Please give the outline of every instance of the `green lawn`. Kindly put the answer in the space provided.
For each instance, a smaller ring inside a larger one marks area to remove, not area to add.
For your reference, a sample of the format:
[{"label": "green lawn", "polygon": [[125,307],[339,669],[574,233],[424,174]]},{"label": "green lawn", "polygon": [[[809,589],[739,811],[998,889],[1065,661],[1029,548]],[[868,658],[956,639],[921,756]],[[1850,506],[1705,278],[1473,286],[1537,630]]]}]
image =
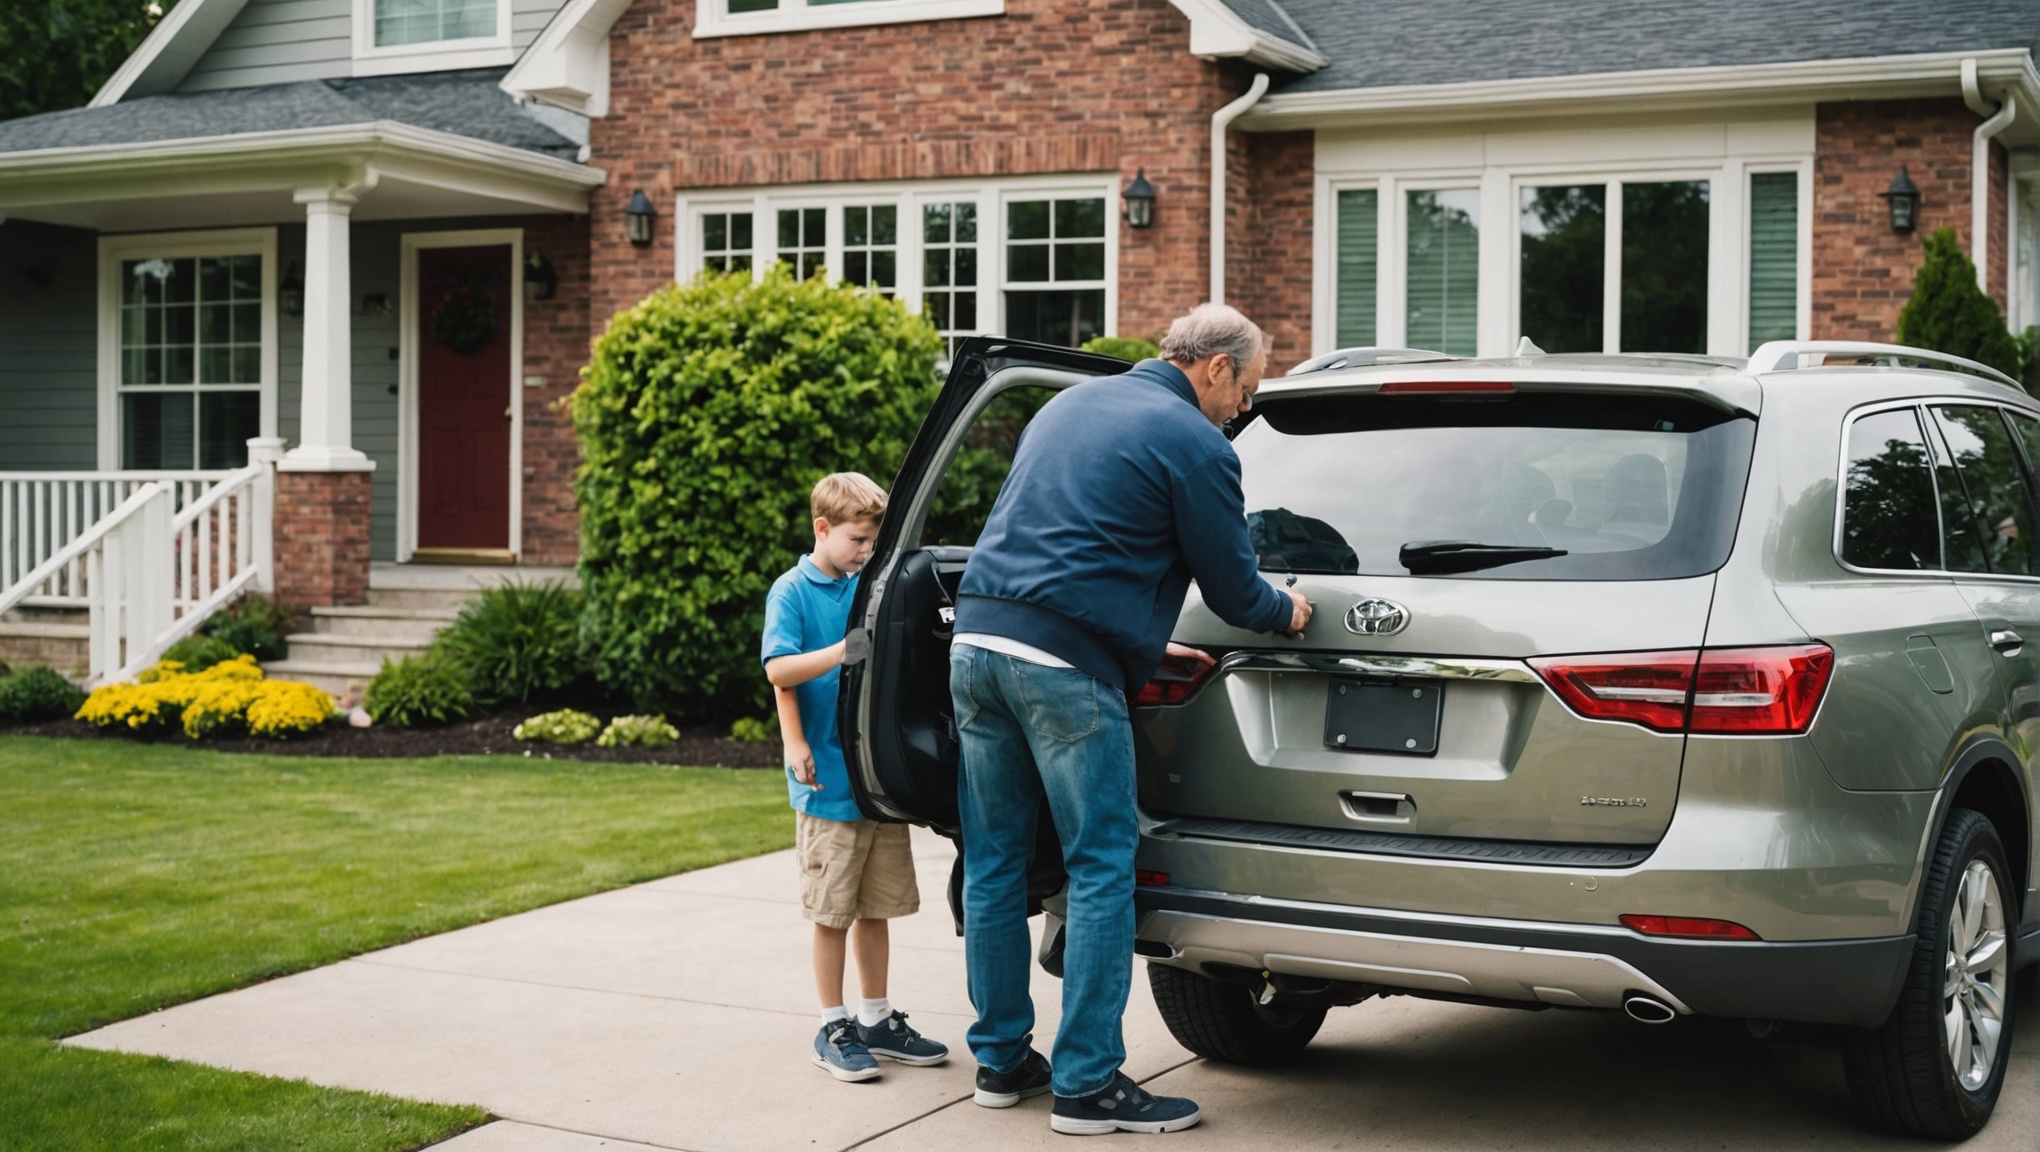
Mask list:
[{"label": "green lawn", "polygon": [[480,1110],[435,1106],[146,1058],[55,1047],[49,1039],[368,950],[608,888],[786,847],[793,833],[780,774],[480,756],[394,761],[227,755],[177,747],[0,736],[0,1149],[13,1150],[410,1149],[481,1121]]}]

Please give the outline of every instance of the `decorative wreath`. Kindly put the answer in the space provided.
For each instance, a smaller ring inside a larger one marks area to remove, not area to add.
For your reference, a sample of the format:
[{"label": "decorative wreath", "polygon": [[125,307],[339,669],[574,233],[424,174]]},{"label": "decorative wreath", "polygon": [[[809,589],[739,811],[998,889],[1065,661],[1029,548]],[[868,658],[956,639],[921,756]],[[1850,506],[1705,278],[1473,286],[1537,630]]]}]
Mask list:
[{"label": "decorative wreath", "polygon": [[485,346],[498,329],[498,314],[492,293],[483,285],[468,281],[454,286],[441,297],[432,314],[430,323],[434,337],[458,354],[470,354]]}]

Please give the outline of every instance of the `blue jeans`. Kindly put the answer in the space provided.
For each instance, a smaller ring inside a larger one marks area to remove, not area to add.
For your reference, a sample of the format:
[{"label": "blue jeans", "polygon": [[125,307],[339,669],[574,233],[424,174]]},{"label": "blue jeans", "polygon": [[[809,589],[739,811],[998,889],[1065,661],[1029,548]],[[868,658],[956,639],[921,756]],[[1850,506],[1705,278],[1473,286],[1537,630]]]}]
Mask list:
[{"label": "blue jeans", "polygon": [[950,683],[961,742],[960,804],[964,855],[964,913],[968,990],[978,1016],[966,1036],[977,1062],[1001,1073],[1018,1069],[1029,1049],[1035,1013],[1029,990],[1032,949],[1026,921],[1027,879],[1040,798],[1045,795],[1059,835],[1069,884],[1062,1017],[1052,1050],[1054,1093],[1066,1097],[1091,1095],[1108,1087],[1125,1057],[1121,1022],[1129,992],[1135,924],[1133,901],[1137,826],[1132,734],[1123,692],[1075,669],[1053,668],[965,645],[952,649]]}]

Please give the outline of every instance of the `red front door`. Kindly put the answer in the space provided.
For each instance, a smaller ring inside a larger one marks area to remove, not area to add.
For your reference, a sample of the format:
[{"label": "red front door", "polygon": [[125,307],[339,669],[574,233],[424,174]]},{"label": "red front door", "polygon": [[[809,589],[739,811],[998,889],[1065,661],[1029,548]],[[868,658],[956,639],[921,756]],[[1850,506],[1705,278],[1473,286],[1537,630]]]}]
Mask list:
[{"label": "red front door", "polygon": [[510,356],[512,309],[509,246],[420,249],[418,283],[418,546],[424,548],[508,549],[512,386]]}]

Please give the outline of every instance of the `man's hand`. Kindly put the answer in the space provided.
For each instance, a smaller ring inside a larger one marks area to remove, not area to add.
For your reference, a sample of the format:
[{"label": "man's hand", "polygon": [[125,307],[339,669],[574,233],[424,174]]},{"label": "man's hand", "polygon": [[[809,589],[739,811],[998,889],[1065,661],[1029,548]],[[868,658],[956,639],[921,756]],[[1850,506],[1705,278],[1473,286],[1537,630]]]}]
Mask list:
[{"label": "man's hand", "polygon": [[801,784],[820,790],[821,786],[817,783],[815,762],[810,746],[803,740],[786,742],[783,747],[785,763],[793,772],[796,780]]},{"label": "man's hand", "polygon": [[1217,660],[1201,649],[1174,643],[1168,643],[1165,650],[1165,659],[1189,659],[1206,668],[1214,666]]},{"label": "man's hand", "polygon": [[1312,616],[1313,610],[1311,605],[1304,595],[1293,588],[1283,589],[1293,602],[1293,610],[1290,625],[1284,634],[1290,636],[1300,636],[1305,630]]}]

